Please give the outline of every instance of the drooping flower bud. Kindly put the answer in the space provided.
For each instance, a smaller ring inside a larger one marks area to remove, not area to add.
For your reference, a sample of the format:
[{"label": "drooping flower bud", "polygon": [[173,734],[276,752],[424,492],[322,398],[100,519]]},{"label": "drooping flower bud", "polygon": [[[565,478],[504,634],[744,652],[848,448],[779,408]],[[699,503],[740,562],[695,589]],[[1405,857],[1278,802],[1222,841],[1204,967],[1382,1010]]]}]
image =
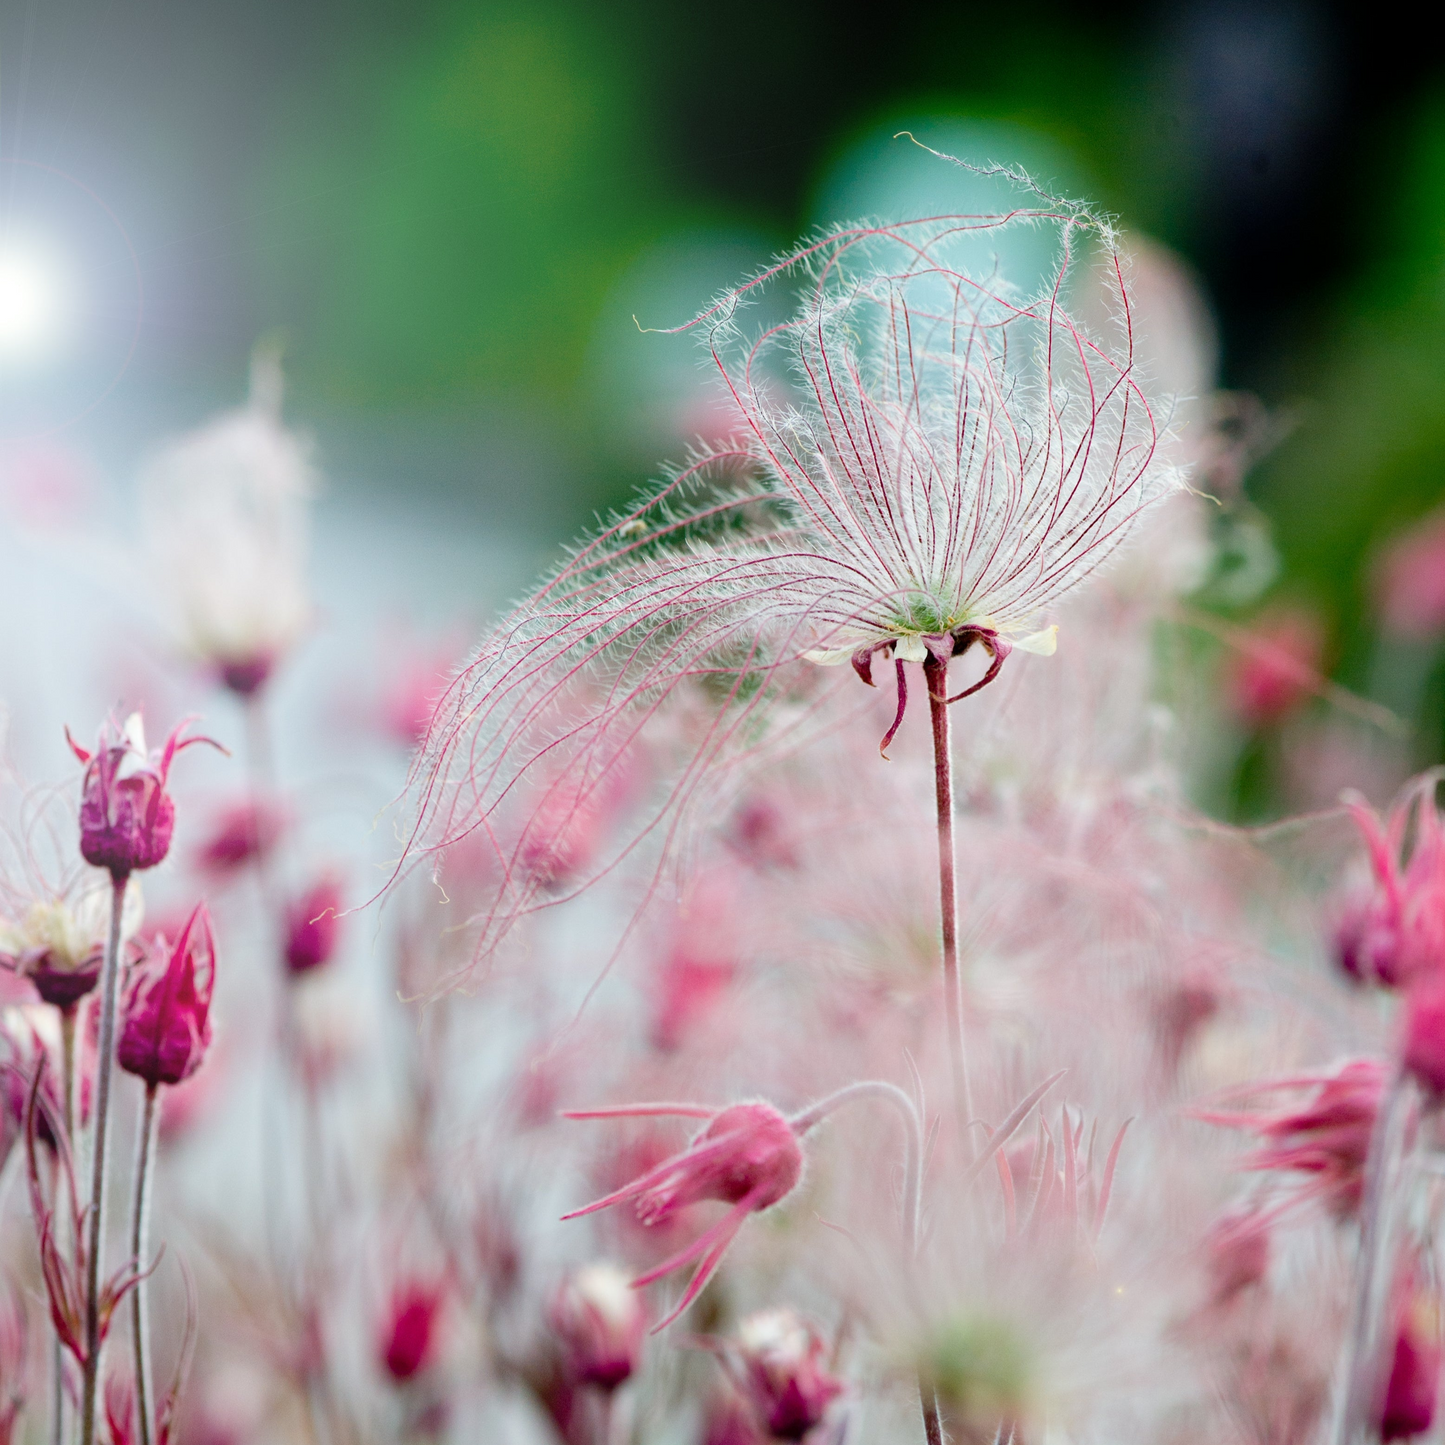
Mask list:
[{"label": "drooping flower bud", "polygon": [[312,886],[288,911],[284,956],[288,972],[294,976],[309,972],[326,964],[334,955],[340,935],[340,913],[343,903],[339,881],[328,875]]},{"label": "drooping flower bud", "polygon": [[640,1295],[633,1289],[626,1275],[614,1265],[605,1262],[587,1265],[568,1277],[553,1296],[548,1312],[549,1323],[563,1349],[563,1365],[569,1379],[579,1384],[592,1384],[610,1392],[632,1376],[639,1362],[646,1325],[646,1311]]},{"label": "drooping flower bud", "polygon": [[[29,978],[43,1001],[63,1010],[73,1009],[96,985],[102,966],[111,910],[111,887],[105,884],[83,890],[72,902],[64,898],[43,898],[33,903],[18,924],[0,919],[0,965]],[[122,916],[122,941],[132,939],[140,924],[144,905],[138,883],[133,879],[127,887]]]},{"label": "drooping flower bud", "polygon": [[700,1261],[678,1305],[654,1328],[654,1333],[674,1321],[700,1294],[748,1215],[766,1210],[789,1194],[800,1180],[805,1159],[792,1123],[776,1109],[764,1102],[733,1105],[718,1111],[691,1105],[631,1105],[565,1113],[568,1118],[645,1117],[667,1115],[709,1119],[709,1123],[686,1148],[609,1195],[562,1217],[575,1218],[633,1199],[638,1219],[646,1225],[661,1223],[686,1206],[706,1199],[732,1204],[732,1209],[688,1247],[632,1281],[635,1288],[647,1285],[696,1259]]},{"label": "drooping flower bud", "polygon": [[753,1314],[741,1321],[735,1342],[726,1347],[725,1357],[731,1362],[738,1383],[765,1435],[774,1440],[799,1441],[821,1422],[830,1404],[844,1390],[844,1383],[829,1371],[825,1362],[826,1345],[813,1324],[788,1308],[777,1308]]},{"label": "drooping flower bud", "polygon": [[424,1371],[434,1359],[439,1340],[441,1319],[446,1303],[445,1289],[439,1281],[413,1279],[398,1284],[391,1294],[379,1339],[379,1358],[391,1378],[398,1383],[405,1383]]},{"label": "drooping flower bud", "polygon": [[176,1085],[192,1075],[200,1065],[211,1040],[209,1013],[214,984],[215,948],[208,910],[203,902],[194,910],[173,946],[166,946],[162,939],[157,949],[164,967],[143,972],[129,989],[115,1058],[122,1069],[145,1080],[148,1085]]},{"label": "drooping flower bud", "polygon": [[85,768],[80,809],[81,854],[89,864],[107,869],[115,880],[128,877],[131,872],[152,867],[164,860],[169,850],[175,819],[174,803],[166,789],[170,767],[177,752],[202,741],[223,751],[213,739],[198,736],[181,738],[189,718],[176,725],[161,749],[147,753],[139,714],[132,714],[121,730],[109,720],[101,729],[95,753],[80,747],[67,733],[71,748]]}]

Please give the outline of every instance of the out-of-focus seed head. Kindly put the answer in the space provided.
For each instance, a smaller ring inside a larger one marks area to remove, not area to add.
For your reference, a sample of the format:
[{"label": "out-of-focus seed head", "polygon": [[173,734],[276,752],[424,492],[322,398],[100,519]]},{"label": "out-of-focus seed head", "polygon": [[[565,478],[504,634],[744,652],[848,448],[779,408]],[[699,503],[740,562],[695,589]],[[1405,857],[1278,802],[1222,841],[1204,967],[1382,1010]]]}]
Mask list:
[{"label": "out-of-focus seed head", "polygon": [[960,1315],[937,1324],[921,1343],[916,1361],[921,1377],[935,1390],[941,1412],[963,1438],[974,1438],[969,1432],[982,1432],[985,1439],[1003,1422],[1007,1438],[1008,1424],[1017,1420],[1026,1408],[1031,1378],[1030,1357],[1022,1340],[1006,1321],[978,1316]]},{"label": "out-of-focus seed head", "polygon": [[[95,986],[102,966],[110,919],[112,887],[96,879],[72,898],[54,897],[38,898],[15,924],[0,918],[0,965],[28,977],[43,1001],[63,1010],[74,1008]],[[145,910],[138,880],[129,880],[122,913],[122,943],[134,938]]]}]

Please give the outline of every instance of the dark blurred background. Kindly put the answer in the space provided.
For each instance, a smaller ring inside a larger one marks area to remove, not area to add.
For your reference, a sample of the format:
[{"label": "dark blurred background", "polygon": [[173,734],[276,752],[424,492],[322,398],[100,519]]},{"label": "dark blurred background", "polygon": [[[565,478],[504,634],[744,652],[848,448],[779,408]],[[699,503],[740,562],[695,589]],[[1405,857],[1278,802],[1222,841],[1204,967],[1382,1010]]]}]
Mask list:
[{"label": "dark blurred background", "polygon": [[[1306,619],[1280,647],[1415,721],[1409,740],[1384,742],[1384,770],[1438,759],[1445,722],[1445,535],[1414,575],[1415,622],[1391,623],[1382,596],[1391,540],[1432,513],[1445,490],[1445,62],[1419,29],[1379,6],[1209,0],[1179,5],[895,4],[850,17],[833,4],[440,0],[222,4],[110,0],[4,0],[0,24],[0,226],[21,290],[48,246],[73,278],[71,345],[47,360],[0,319],[0,435],[12,461],[60,438],[120,477],[149,441],[243,395],[248,352],[264,336],[286,347],[290,413],[317,431],[336,497],[358,508],[379,497],[440,519],[528,538],[569,534],[706,429],[706,404],[685,339],[644,337],[634,324],[669,326],[813,225],[919,195],[902,125],[982,159],[1021,160],[1042,180],[1103,206],[1191,263],[1219,323],[1219,384],[1258,395],[1272,418],[1243,502],[1273,542],[1258,585],[1200,603],[1245,628]],[[1280,737],[1292,708],[1241,710],[1211,788],[1237,813],[1268,812],[1286,790]]]}]

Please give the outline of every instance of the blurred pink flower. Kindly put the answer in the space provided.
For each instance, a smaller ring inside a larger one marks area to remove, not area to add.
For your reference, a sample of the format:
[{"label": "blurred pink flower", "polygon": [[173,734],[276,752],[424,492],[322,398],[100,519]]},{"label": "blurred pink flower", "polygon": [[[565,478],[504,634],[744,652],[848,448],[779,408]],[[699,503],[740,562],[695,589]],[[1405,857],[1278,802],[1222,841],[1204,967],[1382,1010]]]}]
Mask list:
[{"label": "blurred pink flower", "polygon": [[180,1084],[200,1067],[211,1039],[209,1013],[215,978],[215,948],[208,909],[199,903],[173,945],[161,947],[162,967],[146,969],[132,982],[127,994],[115,1057],[120,1068],[143,1079],[151,1087]]},{"label": "blurred pink flower", "polygon": [[[1395,986],[1408,985],[1416,975],[1445,968],[1445,835],[1434,800],[1434,783],[1412,785],[1383,821],[1359,799],[1348,803],[1367,848],[1374,879],[1373,890],[1347,899],[1337,919],[1335,942],[1337,958],[1345,973],[1356,980]],[[1416,821],[1413,842],[1406,860],[1405,842],[1412,816]]]},{"label": "blurred pink flower", "polygon": [[1439,1302],[1435,1295],[1416,1279],[1412,1270],[1397,1282],[1393,1304],[1393,1350],[1378,1421],[1381,1440],[1387,1441],[1412,1438],[1430,1429],[1436,1411],[1442,1362]]},{"label": "blurred pink flower", "polygon": [[26,1403],[29,1372],[29,1337],[25,1312],[8,1290],[0,1299],[0,1445],[11,1445],[16,1423]]},{"label": "blurred pink flower", "polygon": [[286,816],[279,806],[263,800],[249,798],[229,805],[213,818],[210,831],[197,850],[197,861],[202,871],[218,879],[226,879],[255,861],[265,858],[278,841],[286,825]]},{"label": "blurred pink flower", "polygon": [[1352,1215],[1359,1207],[1371,1133],[1386,1087],[1387,1067],[1379,1060],[1362,1058],[1346,1061],[1331,1072],[1293,1076],[1249,1086],[1249,1094],[1266,1095],[1309,1090],[1307,1101],[1265,1109],[1235,1111],[1197,1110],[1195,1116],[1205,1121],[1258,1133],[1267,1143],[1244,1158],[1243,1167],[1253,1170],[1275,1170],[1307,1174],[1314,1179],[1297,1198],[1318,1198],[1338,1216]]},{"label": "blurred pink flower", "polygon": [[1323,625],[1315,614],[1298,608],[1277,608],[1256,619],[1247,637],[1231,659],[1227,677],[1227,696],[1234,713],[1251,728],[1262,728],[1278,723],[1320,687],[1324,639]]},{"label": "blurred pink flower", "polygon": [[344,904],[339,879],[328,874],[316,882],[287,911],[284,956],[287,970],[293,977],[320,968],[331,960],[339,943],[341,925],[339,915]]},{"label": "blurred pink flower", "polygon": [[570,1381],[612,1390],[630,1378],[639,1365],[646,1326],[646,1310],[642,1300],[630,1284],[625,1273],[610,1263],[592,1263],[571,1273],[553,1295],[548,1311],[548,1321],[563,1351],[563,1368]]},{"label": "blurred pink flower", "polygon": [[644,1104],[565,1112],[565,1117],[577,1119],[678,1116],[709,1120],[688,1147],[612,1193],[562,1217],[571,1220],[626,1201],[635,1201],[636,1216],[645,1224],[664,1222],[680,1208],[706,1199],[724,1202],[733,1207],[687,1248],[633,1280],[634,1288],[644,1286],[701,1257],[696,1269],[678,1304],[653,1330],[659,1331],[683,1313],[706,1285],[747,1217],[771,1207],[791,1192],[802,1176],[804,1157],[793,1126],[784,1115],[765,1103],[746,1103],[715,1110],[692,1105]]},{"label": "blurred pink flower", "polygon": [[178,723],[159,750],[147,752],[139,713],[130,715],[122,729],[111,720],[102,726],[94,755],[65,734],[76,757],[85,766],[80,809],[81,854],[89,864],[108,869],[115,880],[127,877],[132,871],[150,868],[162,861],[169,851],[175,816],[174,803],[166,790],[171,763],[179,750],[202,742],[224,751],[215,740],[203,736],[181,737],[190,719]]},{"label": "blurred pink flower", "polygon": [[1445,632],[1445,512],[1429,514],[1393,539],[1380,559],[1375,576],[1377,600],[1384,629],[1399,636],[1420,639],[1435,639]]},{"label": "blurred pink flower", "polygon": [[1207,1269],[1211,1285],[1211,1302],[1217,1306],[1227,1305],[1248,1288],[1263,1280],[1268,1270],[1271,1240],[1269,1215],[1263,1211],[1247,1209],[1226,1214],[1212,1226],[1205,1241]]}]

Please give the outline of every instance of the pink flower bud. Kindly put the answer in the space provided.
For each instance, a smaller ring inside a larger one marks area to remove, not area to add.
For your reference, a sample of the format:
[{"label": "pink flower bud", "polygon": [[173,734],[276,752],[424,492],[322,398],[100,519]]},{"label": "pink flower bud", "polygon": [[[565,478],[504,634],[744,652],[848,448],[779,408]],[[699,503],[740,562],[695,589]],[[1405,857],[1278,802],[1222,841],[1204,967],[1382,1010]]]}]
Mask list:
[{"label": "pink flower bud", "polygon": [[211,1038],[209,1011],[214,983],[215,949],[209,914],[203,902],[194,910],[173,947],[157,949],[165,959],[163,971],[147,970],[134,981],[127,995],[116,1057],[120,1067],[152,1085],[176,1085],[192,1075],[202,1062]]},{"label": "pink flower bud", "polygon": [[608,1263],[594,1263],[575,1272],[557,1289],[548,1312],[549,1324],[562,1347],[566,1374],[575,1383],[595,1385],[609,1391],[618,1387],[634,1373],[639,1362],[646,1325],[646,1312],[642,1301],[622,1271]]},{"label": "pink flower bud", "polygon": [[90,864],[107,869],[115,879],[125,878],[133,871],[153,867],[167,856],[174,826],[175,806],[166,789],[170,767],[177,752],[202,741],[223,750],[213,739],[202,737],[181,738],[189,718],[178,724],[159,751],[147,752],[138,714],[133,714],[121,730],[110,720],[101,729],[96,752],[92,754],[66,735],[73,751],[85,768],[79,817],[82,855]]},{"label": "pink flower bud", "polygon": [[813,1324],[789,1309],[781,1308],[753,1314],[741,1322],[735,1343],[726,1348],[725,1358],[729,1359],[741,1389],[761,1427],[772,1440],[800,1441],[821,1422],[830,1404],[844,1389],[843,1382],[829,1372],[824,1361],[826,1346]]},{"label": "pink flower bud", "polygon": [[329,875],[316,883],[288,910],[285,955],[286,968],[293,975],[304,974],[329,962],[336,950],[340,932],[339,914],[343,905],[340,884]]},{"label": "pink flower bud", "polygon": [[567,1111],[568,1118],[646,1117],[668,1115],[709,1119],[708,1125],[683,1150],[607,1196],[563,1217],[569,1220],[633,1199],[638,1219],[647,1226],[665,1221],[683,1207],[706,1199],[729,1203],[734,1207],[687,1248],[632,1281],[640,1288],[695,1260],[700,1261],[678,1305],[654,1328],[656,1333],[677,1318],[700,1294],[748,1215],[765,1210],[789,1194],[800,1180],[805,1159],[790,1120],[767,1103],[751,1103],[730,1106],[719,1111],[691,1105],[631,1105],[584,1111]]},{"label": "pink flower bud", "polygon": [[1432,1297],[1409,1277],[1398,1289],[1395,1308],[1393,1353],[1379,1416],[1380,1438],[1384,1441],[1412,1438],[1430,1429],[1436,1408],[1442,1359],[1438,1305]]},{"label": "pink flower bud", "polygon": [[422,1372],[433,1361],[439,1338],[439,1327],[446,1300],[444,1287],[436,1281],[411,1280],[399,1284],[391,1295],[379,1342],[379,1358],[394,1381],[404,1383]]}]

